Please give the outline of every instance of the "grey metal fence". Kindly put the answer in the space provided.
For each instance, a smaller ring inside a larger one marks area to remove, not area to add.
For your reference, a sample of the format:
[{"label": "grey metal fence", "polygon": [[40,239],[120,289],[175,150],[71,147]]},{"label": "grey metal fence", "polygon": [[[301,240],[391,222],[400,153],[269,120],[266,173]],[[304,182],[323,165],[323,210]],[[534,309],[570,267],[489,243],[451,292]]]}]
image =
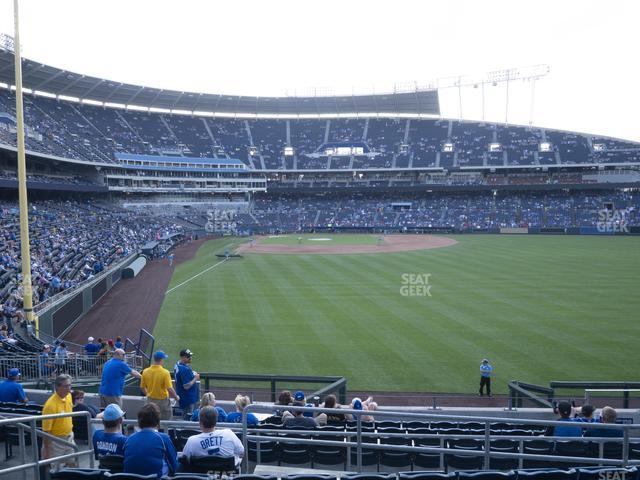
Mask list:
[{"label": "grey metal fence", "polygon": [[[103,365],[109,360],[109,356],[71,354],[61,362],[56,364],[55,357],[52,353],[47,357],[37,353],[6,356],[0,357],[0,376],[5,377],[9,369],[16,368],[20,369],[22,381],[33,382],[40,380],[48,381],[58,373],[66,373],[78,378],[88,377],[92,378],[101,376]],[[125,359],[126,363],[132,368],[139,370],[143,367],[143,360],[141,355],[131,354],[126,354]]]}]

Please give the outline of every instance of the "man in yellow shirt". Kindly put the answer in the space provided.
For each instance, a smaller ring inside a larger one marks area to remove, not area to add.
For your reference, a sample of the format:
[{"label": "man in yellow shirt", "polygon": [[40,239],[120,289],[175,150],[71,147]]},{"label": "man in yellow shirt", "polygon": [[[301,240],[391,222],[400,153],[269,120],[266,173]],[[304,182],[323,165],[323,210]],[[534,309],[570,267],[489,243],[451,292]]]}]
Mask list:
[{"label": "man in yellow shirt", "polygon": [[[55,391],[45,403],[42,411],[42,415],[47,415],[65,413],[72,413],[73,409],[71,394],[70,395],[72,379],[70,375],[62,374],[55,379],[54,387]],[[42,420],[42,430],[47,433],[74,445],[72,416],[62,418]],[[43,437],[43,445],[42,458],[45,459],[69,454],[74,452],[73,446],[59,442],[47,437]],[[68,467],[75,467],[77,463],[76,457],[58,462],[58,465],[64,465]],[[55,469],[56,464],[52,464],[52,469]]]},{"label": "man in yellow shirt", "polygon": [[168,356],[162,351],[156,351],[153,356],[153,364],[147,368],[143,370],[142,374],[140,387],[144,395],[146,395],[148,402],[156,404],[160,409],[160,420],[171,420],[173,412],[169,397],[173,398],[179,401],[179,397],[174,390],[171,378],[169,371],[163,367],[164,361]]}]

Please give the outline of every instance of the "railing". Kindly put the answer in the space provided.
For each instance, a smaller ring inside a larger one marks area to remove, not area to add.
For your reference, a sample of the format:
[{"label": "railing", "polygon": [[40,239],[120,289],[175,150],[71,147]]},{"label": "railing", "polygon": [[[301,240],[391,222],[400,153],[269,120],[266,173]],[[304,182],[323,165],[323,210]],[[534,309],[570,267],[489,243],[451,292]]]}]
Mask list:
[{"label": "railing", "polygon": [[624,410],[629,408],[630,393],[640,392],[640,389],[634,388],[618,388],[620,389],[612,388],[607,389],[584,389],[585,394],[584,398],[585,404],[592,404],[592,394],[609,392],[612,393],[623,393],[623,406]]},{"label": "railing", "polygon": [[[102,373],[102,367],[111,356],[72,354],[65,359],[63,364],[55,365],[55,355],[51,354],[46,360],[39,354],[0,356],[0,373],[5,373],[11,368],[18,368],[21,373],[22,381],[33,382],[41,380],[48,381],[57,373],[67,373],[77,378],[86,377],[100,377]],[[132,369],[140,370],[143,366],[143,356],[134,354],[125,354],[125,361]]]},{"label": "railing", "polygon": [[[509,393],[509,409],[519,408],[523,406],[523,400],[526,399],[532,401],[536,406],[546,408],[551,408],[554,391],[553,389],[523,382],[515,381],[511,381],[508,383]],[[543,394],[546,398],[541,397],[537,394]]]},{"label": "railing", "polygon": [[[491,457],[517,459],[522,466],[522,460],[532,460],[618,466],[640,465],[640,460],[628,460],[630,431],[634,429],[640,429],[640,425],[627,425],[592,423],[577,423],[573,426],[586,429],[599,428],[610,430],[623,430],[623,438],[601,437],[567,437],[539,436],[531,437],[500,435],[491,435],[491,423],[515,423],[513,418],[484,417],[410,413],[382,411],[371,411],[288,406],[286,410],[319,413],[350,414],[356,418],[356,432],[326,432],[341,437],[356,437],[356,442],[331,441],[297,438],[287,438],[282,436],[250,435],[247,423],[247,412],[272,412],[274,407],[269,405],[251,404],[243,409],[242,436],[245,453],[242,464],[242,473],[248,473],[248,440],[259,442],[285,440],[289,443],[295,443],[339,447],[356,448],[357,471],[362,472],[362,419],[363,415],[416,420],[428,420],[484,423],[484,435],[423,435],[423,437],[431,437],[441,439],[441,447],[408,446],[364,443],[366,449],[411,452],[436,453],[441,454],[441,467],[443,462],[443,454],[473,456],[480,456],[484,458],[483,469],[490,469],[490,461]],[[524,453],[524,443],[528,440],[540,440],[549,442],[574,440],[600,443],[599,458],[532,454]],[[443,448],[443,441],[450,438],[483,439],[483,450]],[[491,451],[491,439],[514,440],[519,442],[519,453],[512,453]],[[603,458],[603,442],[622,442],[622,459]],[[529,425],[566,427],[568,422],[516,419],[518,425]],[[301,430],[290,431],[299,435]],[[376,435],[366,431],[367,436]],[[259,433],[267,432],[260,428]],[[315,435],[317,431],[309,431]]]},{"label": "railing", "polygon": [[210,391],[211,381],[214,380],[226,381],[259,382],[268,382],[270,385],[270,398],[272,403],[277,401],[278,383],[287,382],[292,382],[298,385],[309,383],[315,384],[322,383],[329,383],[328,385],[308,395],[307,397],[319,396],[323,397],[330,393],[337,393],[339,403],[347,403],[346,398],[346,389],[347,381],[344,377],[334,376],[308,376],[264,375],[249,375],[233,374],[211,373],[200,373],[200,381],[206,391]]},{"label": "railing", "polygon": [[[90,459],[90,467],[94,468],[94,454],[92,442],[89,442],[86,450],[82,450],[76,445],[65,441],[46,432],[42,431],[37,428],[37,423],[43,420],[70,417],[85,417],[87,424],[87,431],[90,431],[91,417],[90,412],[75,412],[71,413],[67,413],[47,415],[23,416],[16,418],[4,418],[0,419],[0,428],[8,426],[15,425],[19,431],[19,447],[21,464],[16,466],[3,469],[0,470],[0,476],[18,472],[23,472],[23,478],[26,479],[28,470],[33,469],[34,479],[40,479],[40,467],[82,456],[88,455]],[[74,453],[53,457],[46,459],[40,459],[40,453],[38,447],[37,437],[60,443],[73,448]],[[31,462],[27,461],[27,454],[26,435],[29,434],[31,439]]]},{"label": "railing", "polygon": [[[551,381],[549,384],[551,388],[555,391],[559,389],[566,390],[584,390],[586,396],[586,389],[616,389],[625,390],[640,389],[640,382],[626,381]],[[629,408],[629,397],[627,393],[623,397],[623,408]]]}]

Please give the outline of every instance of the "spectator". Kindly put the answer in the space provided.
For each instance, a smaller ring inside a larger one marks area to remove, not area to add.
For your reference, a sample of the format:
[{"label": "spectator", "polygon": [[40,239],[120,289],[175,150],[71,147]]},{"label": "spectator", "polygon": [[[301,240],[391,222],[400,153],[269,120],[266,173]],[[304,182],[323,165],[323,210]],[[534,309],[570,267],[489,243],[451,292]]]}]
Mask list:
[{"label": "spectator", "polygon": [[190,421],[199,421],[199,413],[202,408],[207,407],[214,407],[216,411],[217,415],[217,421],[222,422],[226,422],[227,414],[225,410],[218,406],[216,406],[216,400],[215,395],[211,392],[206,392],[202,397],[200,401],[200,407],[194,410],[191,416]]},{"label": "spectator", "polygon": [[[369,411],[373,411],[377,409],[377,403],[373,402],[373,398],[370,396],[364,401],[357,397],[352,400],[350,407],[354,410]],[[374,416],[362,414],[361,417],[362,421],[367,422],[374,422]],[[352,420],[356,420],[356,415],[351,415]]]},{"label": "spectator", "polygon": [[[303,403],[305,407],[313,407],[316,406],[312,404],[307,402],[306,399],[304,392],[300,390],[299,390],[294,393],[293,400],[298,402],[302,402]],[[310,412],[305,412],[304,411],[303,416],[312,418],[314,413]]]},{"label": "spectator", "polygon": [[116,349],[124,349],[124,344],[121,336],[117,336],[115,341],[114,346]]},{"label": "spectator", "polygon": [[110,404],[98,416],[102,421],[104,428],[103,430],[96,430],[93,436],[93,447],[96,460],[105,455],[124,455],[124,446],[127,438],[122,432],[122,421],[125,414],[118,404]]},{"label": "spectator", "polygon": [[[56,377],[54,384],[54,392],[45,403],[43,408],[42,415],[48,415],[66,413],[72,413],[73,409],[72,399],[70,394],[72,381],[72,377],[66,374],[61,374]],[[62,440],[69,443],[74,444],[73,425],[71,416],[53,419],[44,419],[42,422],[42,430],[47,433]],[[54,441],[48,437],[43,437],[43,443],[42,458],[46,459],[74,453],[74,449],[69,445]],[[69,467],[75,467],[77,463],[77,458],[62,461],[57,465],[52,463],[52,471],[62,465]]]},{"label": "spectator", "polygon": [[560,418],[556,421],[563,422],[572,422],[572,425],[562,426],[548,426],[545,435],[549,436],[564,437],[582,437],[582,430],[571,417],[573,412],[573,408],[569,402],[563,401],[557,405],[557,411],[560,415]]},{"label": "spectator", "polygon": [[593,417],[595,409],[592,405],[586,404],[581,407],[580,415],[575,418],[576,421],[580,421],[588,423],[594,423],[598,421]]},{"label": "spectator", "polygon": [[[236,412],[232,412],[228,414],[226,419],[227,423],[242,423],[243,419],[242,415],[243,409],[251,403],[249,397],[238,394],[235,399],[236,408]],[[254,414],[249,412],[247,415],[247,424],[250,426],[257,426],[259,422],[258,418]]]},{"label": "spectator", "polygon": [[174,398],[179,402],[179,398],[174,389],[169,371],[163,367],[164,361],[168,356],[162,351],[156,351],[153,356],[153,364],[142,372],[140,388],[147,397],[148,402],[156,404],[159,408],[161,420],[170,420],[172,417],[172,407],[169,397]]},{"label": "spectator", "polygon": [[136,378],[141,378],[141,374],[132,368],[124,361],[125,353],[123,349],[116,349],[113,354],[113,358],[107,361],[103,368],[101,380],[101,384],[99,390],[101,406],[105,407],[110,404],[116,404],[122,407],[122,398],[126,376],[130,374]]},{"label": "spectator", "polygon": [[[620,438],[624,436],[624,433],[622,429],[596,428],[585,429],[584,437],[603,437]],[[617,413],[615,409],[609,406],[604,406],[601,412],[601,424],[615,424],[617,419]]]},{"label": "spectator", "polygon": [[52,374],[53,370],[53,365],[52,365],[50,356],[51,354],[51,346],[47,344],[43,345],[43,350],[40,355],[40,367],[41,373],[44,377],[48,377]]},{"label": "spectator", "polygon": [[[315,418],[307,417],[304,416],[302,411],[296,410],[292,412],[287,411],[283,413],[282,419],[282,423],[284,428],[299,428],[312,429],[318,426],[318,423]],[[292,406],[297,407],[304,407],[305,403],[295,400]]]},{"label": "spectator", "polygon": [[174,375],[176,388],[176,392],[180,398],[179,406],[183,410],[184,418],[186,419],[190,418],[199,397],[199,386],[198,382],[200,378],[199,374],[193,371],[190,365],[193,354],[189,349],[180,350],[180,359],[176,364],[174,370]]},{"label": "spectator", "polygon": [[[96,418],[99,411],[96,407],[84,403],[85,397],[85,391],[78,389],[74,389],[71,394],[72,398],[74,412],[79,411],[88,411],[91,415],[92,418]],[[74,421],[77,418],[81,418],[83,421],[82,417],[74,417]]]},{"label": "spectator", "polygon": [[7,378],[4,382],[0,383],[0,402],[27,403],[28,399],[19,380],[21,374],[18,368],[10,368],[7,373]]},{"label": "spectator", "polygon": [[177,455],[174,445],[167,434],[158,432],[160,424],[160,409],[156,403],[147,403],[138,411],[138,426],[141,430],[127,438],[124,448],[124,472],[142,475],[156,475],[160,478],[165,475],[173,475],[177,469]]},{"label": "spectator", "polygon": [[234,432],[226,428],[220,429],[216,429],[217,419],[217,412],[215,408],[211,406],[206,406],[201,408],[199,416],[199,422],[202,433],[189,437],[183,449],[183,454],[187,459],[211,456],[226,457],[235,457],[235,461],[236,467],[240,465],[244,453],[244,449],[242,444]]},{"label": "spectator", "polygon": [[66,361],[68,353],[65,342],[61,342],[55,349],[54,354],[54,363],[56,375],[60,375],[64,372],[65,368]]},{"label": "spectator", "polygon": [[489,363],[488,359],[484,358],[482,361],[480,367],[480,383],[479,396],[483,396],[483,391],[486,386],[486,392],[489,397],[491,397],[491,376],[493,368]]},{"label": "spectator", "polygon": [[88,343],[84,345],[84,350],[87,356],[95,356],[98,352],[100,348],[99,344],[94,341],[94,337],[90,336],[89,338],[88,336]]},{"label": "spectator", "polygon": [[[327,424],[340,424],[344,423],[346,419],[344,414],[334,413],[326,413],[327,419]],[[324,401],[323,408],[333,409],[340,408],[337,402],[335,395],[331,394],[326,396]]]}]

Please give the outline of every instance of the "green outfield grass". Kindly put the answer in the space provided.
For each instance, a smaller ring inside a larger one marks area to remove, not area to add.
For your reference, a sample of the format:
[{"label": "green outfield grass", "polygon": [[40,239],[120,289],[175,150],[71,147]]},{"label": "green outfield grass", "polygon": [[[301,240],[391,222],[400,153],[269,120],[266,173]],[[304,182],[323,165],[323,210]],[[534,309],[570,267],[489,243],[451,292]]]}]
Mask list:
[{"label": "green outfield grass", "polygon": [[[400,253],[341,255],[248,255],[222,264],[167,295],[154,333],[158,344],[175,360],[180,349],[188,347],[195,351],[194,368],[211,372],[346,375],[350,389],[368,390],[465,392],[476,391],[480,359],[488,356],[495,368],[494,391],[505,392],[509,379],[545,384],[552,380],[636,380],[640,351],[637,345],[640,332],[640,238],[620,237],[469,235],[455,237],[459,244],[446,248]],[[224,239],[204,243],[195,258],[178,266],[170,283],[173,288],[219,260],[214,257],[232,240]],[[403,274],[430,274],[431,296],[402,296]]]},{"label": "green outfield grass", "polygon": [[301,235],[295,234],[291,234],[266,237],[260,240],[260,244],[301,245],[326,246],[333,245],[376,245],[379,235],[359,235],[337,234],[320,233],[318,234],[305,234]]}]

